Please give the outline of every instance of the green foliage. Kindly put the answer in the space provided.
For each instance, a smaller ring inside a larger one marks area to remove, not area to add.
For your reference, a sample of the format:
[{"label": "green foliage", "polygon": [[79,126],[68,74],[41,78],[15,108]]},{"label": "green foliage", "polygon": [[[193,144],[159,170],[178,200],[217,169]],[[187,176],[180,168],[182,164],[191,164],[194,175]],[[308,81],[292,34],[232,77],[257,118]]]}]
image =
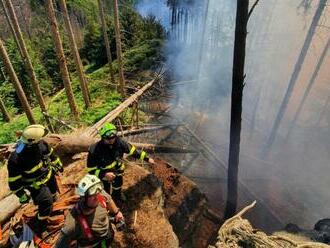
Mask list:
[{"label": "green foliage", "polygon": [[124,53],[125,70],[128,71],[133,72],[139,70],[145,70],[159,66],[159,62],[163,61],[163,56],[161,51],[162,45],[162,40],[156,39],[152,39],[154,40],[147,40],[144,42],[136,46]]},{"label": "green foliage", "polygon": [[142,16],[137,13],[132,7],[126,7],[120,9],[120,16],[121,32],[123,44],[123,50],[126,50],[133,46],[140,40],[140,36],[143,35],[142,29],[141,31],[143,20]]},{"label": "green foliage", "polygon": [[95,20],[97,19],[98,11],[98,5],[96,0],[68,0],[66,1],[68,9],[71,12],[79,12],[83,13],[86,17],[86,19],[91,19]]},{"label": "green foliage", "polygon": [[96,68],[101,66],[107,63],[106,49],[105,48],[101,27],[98,23],[92,21],[87,24],[84,36],[84,42],[83,46],[80,50],[81,57],[87,60],[91,63],[95,64]]},{"label": "green foliage", "polygon": [[[34,93],[32,88],[30,79],[25,69],[24,63],[18,50],[15,42],[11,39],[7,39],[5,44],[7,52],[12,64],[16,74],[23,88],[28,99],[32,104],[32,105],[36,103],[36,101],[34,97]],[[3,99],[6,105],[10,108],[12,108],[14,113],[16,113],[15,109],[21,110],[21,104],[9,79],[7,73],[3,73],[5,74],[0,77],[0,94],[4,97]],[[41,89],[46,89],[43,91],[47,94],[51,88],[51,83],[43,65],[40,60],[38,55],[30,46],[30,42],[26,42],[26,44],[30,57],[32,63],[38,80],[39,80]],[[3,63],[0,59],[0,65],[2,72],[6,71],[4,67]]]},{"label": "green foliage", "polygon": [[152,15],[148,15],[148,16],[143,18],[143,22],[141,26],[142,34],[140,38],[142,41],[155,39],[159,39],[163,40],[165,37],[165,31],[163,27],[160,23],[156,18],[156,17]]},{"label": "green foliage", "polygon": [[[138,69],[149,69],[155,61],[162,59],[161,52],[161,40],[163,40],[165,36],[165,32],[162,26],[153,16],[143,17],[128,5],[121,9],[120,15],[123,46],[124,55],[126,60],[125,71],[134,71]],[[107,63],[106,52],[101,27],[98,23],[92,21],[87,24],[84,36],[84,43],[83,47],[80,51],[82,57],[94,65],[92,69],[98,68]],[[116,60],[116,48],[114,27],[113,22],[108,19],[107,22],[108,32],[113,60]],[[113,68],[117,68],[116,63],[115,63]],[[150,56],[156,56],[155,58],[151,58]]]},{"label": "green foliage", "polygon": [[[86,111],[82,95],[68,45],[68,39],[60,18],[58,18],[61,35],[71,77],[73,90],[80,114],[80,122],[73,122],[62,81],[54,47],[54,43],[51,36],[45,9],[45,0],[30,0],[33,11],[31,27],[32,40],[25,39],[42,90],[45,95],[52,96],[52,100],[48,104],[48,111],[50,115],[68,122],[72,125],[79,127],[93,124],[121,103],[120,95],[109,86],[109,70],[107,66],[101,67],[107,63],[107,59],[102,30],[98,16],[97,0],[67,0],[69,11],[73,20],[77,20],[78,24],[84,33],[83,46],[80,50],[80,54],[85,64],[85,68],[88,72],[95,71],[88,75],[89,87],[92,103],[92,107]],[[123,0],[120,5],[121,34],[122,36],[125,71],[135,72],[152,68],[163,59],[162,52],[162,42],[165,36],[164,30],[155,18],[151,16],[144,18],[137,13],[132,7],[136,0]],[[5,123],[0,119],[0,143],[7,143],[15,141],[14,131],[24,128],[28,123],[25,114],[21,114],[21,107],[11,82],[0,74],[0,94],[8,110],[16,118],[10,123]],[[36,106],[36,101],[32,89],[17,48],[12,39],[8,39],[5,44],[14,67],[32,106]],[[116,52],[115,35],[113,21],[113,16],[107,16],[108,35],[110,42],[113,60],[116,60]],[[35,117],[39,123],[46,124],[38,107],[33,108]],[[130,119],[131,110],[127,110],[123,116],[124,122]],[[105,0],[105,6],[112,6],[112,0]],[[55,9],[59,9],[57,0]],[[0,68],[4,68],[0,59]],[[116,70],[117,66],[116,61],[113,65]],[[58,128],[57,124],[53,121],[54,126]]]}]

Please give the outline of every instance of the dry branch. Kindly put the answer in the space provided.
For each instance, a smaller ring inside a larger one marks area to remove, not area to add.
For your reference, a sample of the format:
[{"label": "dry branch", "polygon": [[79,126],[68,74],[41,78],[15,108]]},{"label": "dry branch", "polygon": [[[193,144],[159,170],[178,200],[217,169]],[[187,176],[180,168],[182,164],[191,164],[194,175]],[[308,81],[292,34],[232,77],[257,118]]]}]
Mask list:
[{"label": "dry branch", "polygon": [[148,89],[157,81],[157,77],[148,83],[139,90],[134,94],[127,99],[115,109],[109,113],[94,125],[87,130],[86,134],[94,138],[97,134],[97,130],[103,126],[106,122],[110,122],[114,120],[121,113],[134,102]]}]

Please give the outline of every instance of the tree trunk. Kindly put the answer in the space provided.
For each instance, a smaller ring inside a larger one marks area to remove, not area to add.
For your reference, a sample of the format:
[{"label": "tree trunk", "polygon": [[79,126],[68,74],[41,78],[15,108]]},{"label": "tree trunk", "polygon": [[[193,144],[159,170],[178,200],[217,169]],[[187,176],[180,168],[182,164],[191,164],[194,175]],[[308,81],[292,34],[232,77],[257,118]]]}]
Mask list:
[{"label": "tree trunk", "polygon": [[320,20],[321,16],[326,5],[327,0],[320,0],[319,4],[307,34],[306,38],[299,56],[294,68],[294,70],[292,74],[284,97],[281,104],[275,120],[269,137],[264,149],[262,152],[262,157],[266,157],[268,154],[274,141],[281,122],[286,111],[287,106],[291,97],[294,87],[296,83],[301,70],[303,64],[312,41],[317,25]]},{"label": "tree trunk", "polygon": [[326,58],[327,53],[330,47],[330,39],[328,39],[328,41],[319,59],[311,78],[305,91],[302,99],[300,103],[292,121],[290,125],[289,130],[287,135],[287,139],[289,138],[297,120],[298,120],[300,114],[303,108],[305,102],[315,82],[320,70],[323,63]]},{"label": "tree trunk", "polygon": [[14,37],[14,39],[19,49],[19,51],[22,57],[23,57],[23,53],[20,45],[18,42],[18,39],[17,39],[15,31],[12,23],[9,17],[8,11],[5,3],[5,0],[1,0],[2,5],[6,19],[12,33]]},{"label": "tree trunk", "polygon": [[122,52],[121,39],[120,28],[119,15],[118,4],[118,0],[113,0],[114,6],[114,22],[115,26],[116,42],[117,59],[118,63],[119,77],[119,86],[121,95],[124,99],[125,95],[125,82],[123,69]]},{"label": "tree trunk", "polygon": [[197,64],[198,62],[197,69],[197,80],[200,81],[201,75],[201,69],[203,60],[203,56],[205,52],[204,50],[205,36],[207,20],[208,13],[209,7],[209,0],[207,0],[206,5],[204,11],[204,13],[202,25],[202,32],[200,42],[198,59]]},{"label": "tree trunk", "polygon": [[73,55],[77,72],[79,77],[79,80],[86,108],[90,107],[90,100],[87,82],[85,75],[84,75],[82,63],[80,57],[74,37],[70,20],[65,0],[59,0],[62,11],[65,25],[69,37],[69,41],[71,52]]},{"label": "tree trunk", "polygon": [[61,74],[68,100],[69,105],[72,113],[75,119],[79,119],[79,115],[77,107],[73,93],[69,77],[69,74],[64,53],[59,31],[52,0],[46,0],[49,21],[50,23],[52,36],[55,44],[57,58],[60,68]]},{"label": "tree trunk", "polygon": [[238,188],[238,171],[240,147],[241,119],[244,82],[245,75],[244,74],[245,56],[246,42],[249,7],[249,0],[237,0],[236,24],[235,33],[234,55],[233,66],[232,91],[231,100],[231,113],[230,136],[230,140],[229,161],[228,166],[227,199],[225,213],[225,219],[232,217],[235,214],[237,206]]},{"label": "tree trunk", "polygon": [[1,38],[0,39],[0,54],[3,60],[5,67],[10,78],[13,84],[15,89],[23,108],[24,112],[25,112],[30,124],[34,124],[36,123],[30,106],[27,100],[26,96],[15,72],[12,65],[5,48]]},{"label": "tree trunk", "polygon": [[107,32],[107,28],[105,18],[104,11],[103,7],[102,0],[98,0],[100,17],[101,19],[101,23],[103,32],[105,47],[106,45],[106,50],[108,61],[110,77],[111,82],[114,84],[116,84],[114,77],[114,72],[112,64],[112,58],[110,44]]},{"label": "tree trunk", "polygon": [[4,104],[2,99],[0,97],[0,106],[1,112],[3,116],[3,118],[6,122],[10,122],[11,120],[11,118]]},{"label": "tree trunk", "polygon": [[[39,105],[42,112],[47,113],[46,105],[40,88],[40,84],[36,77],[36,75],[29,55],[26,47],[20,27],[11,0],[5,0],[6,2],[13,28],[14,33],[13,34],[17,44],[19,44],[19,48],[20,48],[22,53],[21,53],[25,68],[28,74],[32,84],[33,89],[37,99]],[[52,132],[54,132],[54,131],[49,119],[45,115],[45,119],[47,123],[47,125]]]}]

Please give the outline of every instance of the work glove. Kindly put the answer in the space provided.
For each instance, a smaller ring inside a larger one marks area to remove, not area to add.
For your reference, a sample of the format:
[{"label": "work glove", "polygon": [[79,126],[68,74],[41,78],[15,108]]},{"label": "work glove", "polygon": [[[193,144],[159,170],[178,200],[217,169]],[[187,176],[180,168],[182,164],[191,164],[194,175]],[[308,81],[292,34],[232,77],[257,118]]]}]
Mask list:
[{"label": "work glove", "polygon": [[55,173],[61,172],[62,174],[63,170],[63,166],[62,162],[58,159],[56,159],[55,162],[51,162],[51,165]]},{"label": "work glove", "polygon": [[19,200],[20,204],[25,204],[29,202],[30,198],[30,196],[25,193],[19,197]]}]

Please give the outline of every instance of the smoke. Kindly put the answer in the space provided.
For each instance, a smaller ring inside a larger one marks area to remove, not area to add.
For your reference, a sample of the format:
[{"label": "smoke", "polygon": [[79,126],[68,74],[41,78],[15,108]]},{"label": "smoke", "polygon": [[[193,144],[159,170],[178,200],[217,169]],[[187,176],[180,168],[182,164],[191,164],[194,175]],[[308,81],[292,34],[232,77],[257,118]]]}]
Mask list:
[{"label": "smoke", "polygon": [[[319,219],[329,217],[330,197],[329,163],[330,159],[330,103],[329,76],[326,70],[330,56],[326,56],[311,90],[295,123],[292,120],[302,99],[307,86],[319,59],[329,39],[329,31],[321,26],[329,26],[329,22],[325,17],[328,12],[326,6],[305,59],[300,65],[302,69],[277,132],[275,140],[267,157],[262,159],[260,154],[266,143],[286,90],[296,62],[300,53],[317,8],[320,1],[300,0],[268,0],[260,1],[249,21],[248,30],[246,62],[246,83],[244,91],[241,141],[240,174],[241,181],[258,197],[259,202],[272,209],[272,214],[284,224],[292,222],[309,229]],[[169,37],[164,49],[167,55],[167,63],[172,73],[173,81],[180,82],[176,88],[179,98],[175,104],[180,107],[174,114],[183,120],[189,114],[194,121],[191,125],[218,154],[223,161],[227,161],[229,140],[230,102],[236,1],[219,0],[187,1],[163,1],[143,0],[136,6],[142,14],[153,14],[159,19],[169,32]],[[219,177],[219,187],[226,187],[222,180],[225,176],[220,174],[216,168],[204,164],[193,167],[187,174],[196,176],[196,170],[200,177]],[[217,206],[224,204],[210,191],[211,201]],[[289,128],[292,124],[294,128],[288,137]],[[267,227],[272,231],[281,226]],[[267,221],[262,221],[261,227],[267,226]],[[196,113],[205,117],[197,119]],[[241,205],[246,204],[242,196]],[[203,170],[196,169],[203,165]]]}]

